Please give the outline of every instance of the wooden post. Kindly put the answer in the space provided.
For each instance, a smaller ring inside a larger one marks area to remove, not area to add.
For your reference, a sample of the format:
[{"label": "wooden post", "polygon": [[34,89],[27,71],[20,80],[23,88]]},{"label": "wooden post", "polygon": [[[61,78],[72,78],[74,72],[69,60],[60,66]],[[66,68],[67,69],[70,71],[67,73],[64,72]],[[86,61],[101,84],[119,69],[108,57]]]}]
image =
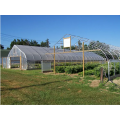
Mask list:
[{"label": "wooden post", "polygon": [[84,41],[82,46],[83,50],[83,78],[84,76]]},{"label": "wooden post", "polygon": [[54,75],[55,73],[55,45],[54,47]]},{"label": "wooden post", "polygon": [[100,82],[104,83],[103,82],[103,67],[101,67],[100,72]]},{"label": "wooden post", "polygon": [[20,70],[22,70],[22,65],[21,62],[22,64],[21,57],[20,55]]}]

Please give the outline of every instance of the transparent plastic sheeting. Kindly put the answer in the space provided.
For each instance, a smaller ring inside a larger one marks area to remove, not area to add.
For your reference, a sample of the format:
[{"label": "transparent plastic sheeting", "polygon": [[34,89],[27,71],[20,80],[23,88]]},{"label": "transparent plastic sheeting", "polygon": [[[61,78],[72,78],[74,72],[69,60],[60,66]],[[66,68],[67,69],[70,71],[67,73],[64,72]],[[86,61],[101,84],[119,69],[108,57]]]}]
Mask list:
[{"label": "transparent plastic sheeting", "polygon": [[47,61],[49,62],[45,61],[41,61],[41,65],[42,71],[46,71],[51,70],[51,62]]},{"label": "transparent plastic sheeting", "polygon": [[[31,46],[18,45],[14,45],[10,52],[9,51],[8,57],[11,57],[11,60],[17,60],[21,55],[22,64],[22,68],[23,70],[30,69],[34,69],[35,67],[35,63],[37,62],[44,61],[48,61],[53,62],[54,60],[54,54],[45,54],[48,53],[53,53],[54,49],[52,48],[41,47]],[[78,52],[76,53],[69,53],[59,54],[55,54],[55,60],[61,62],[75,62],[80,61],[78,62],[82,61],[83,57],[83,56],[82,52]],[[84,53],[85,57],[85,61],[104,61],[104,58],[98,55],[93,52],[86,52]],[[55,51],[56,53],[61,52],[63,52],[63,49],[55,49]],[[10,59],[8,59],[7,64],[8,67],[10,67]],[[70,50],[65,50],[65,52],[69,51]]]},{"label": "transparent plastic sheeting", "polygon": [[[43,61],[47,60],[45,61],[51,60],[49,61],[54,60],[54,55],[52,54],[45,54],[48,53],[53,53],[54,49],[53,48],[39,47],[30,46],[18,45],[14,45],[14,48],[15,46],[17,50],[17,48],[20,49],[22,51],[21,56],[22,54],[25,58],[26,57],[27,60],[32,61],[41,61],[45,60]],[[79,53],[71,53],[57,54],[55,55],[55,59],[61,61],[71,61],[82,60],[82,56],[83,56],[82,52],[77,52]],[[93,52],[86,52],[84,53],[85,57],[85,60],[97,61],[101,61],[105,59],[103,58],[102,57],[98,55]],[[63,52],[63,49],[56,49],[55,52]],[[70,50],[66,50],[64,51],[68,51]],[[24,56],[23,54],[24,52]],[[19,55],[19,52],[18,53]]]},{"label": "transparent plastic sheeting", "polygon": [[4,58],[3,59],[3,68],[10,68],[10,57],[6,57]]}]

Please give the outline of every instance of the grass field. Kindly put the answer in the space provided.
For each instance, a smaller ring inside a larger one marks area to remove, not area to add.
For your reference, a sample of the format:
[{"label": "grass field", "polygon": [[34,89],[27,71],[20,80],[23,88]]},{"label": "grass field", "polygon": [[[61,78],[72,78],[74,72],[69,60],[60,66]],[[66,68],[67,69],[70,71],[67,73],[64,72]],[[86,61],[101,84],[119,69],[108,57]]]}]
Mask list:
[{"label": "grass field", "polygon": [[2,69],[1,67],[1,104],[4,105],[120,105],[120,89],[115,87],[114,85],[107,86],[107,87],[102,84],[101,84],[97,87],[90,87],[91,82],[94,80],[100,80],[94,76],[86,76],[83,80],[83,78],[77,75],[76,76],[72,76],[64,74],[57,75],[51,74],[44,74],[39,70],[29,70],[23,71],[11,69]]}]

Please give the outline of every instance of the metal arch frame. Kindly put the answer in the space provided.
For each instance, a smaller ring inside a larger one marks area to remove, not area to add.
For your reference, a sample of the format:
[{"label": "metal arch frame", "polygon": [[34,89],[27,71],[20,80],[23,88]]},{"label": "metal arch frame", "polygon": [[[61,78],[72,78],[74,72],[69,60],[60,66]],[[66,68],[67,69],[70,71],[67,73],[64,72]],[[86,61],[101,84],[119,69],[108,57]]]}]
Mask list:
[{"label": "metal arch frame", "polygon": [[[103,53],[106,57],[108,61],[108,58],[104,51],[100,48],[99,48]],[[96,46],[94,47],[98,49],[98,46]],[[92,47],[93,49],[93,46]]]},{"label": "metal arch frame", "polygon": [[[117,56],[118,59],[120,59],[120,52],[119,51],[120,50],[120,47],[112,46],[112,45],[109,45],[110,48],[110,51],[107,50],[106,48],[103,48],[102,46],[98,45],[97,44],[95,45],[95,41],[93,41],[94,42],[94,45],[93,45],[94,47],[91,48],[94,48],[95,47],[95,48],[97,48],[97,49],[99,48],[101,51],[106,57],[107,60],[109,60],[110,59],[109,56],[106,55],[106,53],[110,53],[108,55],[112,56],[112,59],[115,59],[113,55],[113,52],[115,56]],[[74,38],[81,41],[80,41],[85,43],[85,42],[91,42],[91,40],[87,38],[84,38],[79,36],[73,35],[72,34],[65,34],[55,45],[56,45],[60,40],[63,39],[63,37],[66,37],[66,36],[71,36],[71,41]],[[89,46],[88,46],[88,50],[89,50]],[[75,43],[76,44],[78,41]],[[106,45],[108,45],[107,43]],[[111,47],[113,48],[111,49]],[[105,43],[102,43],[105,44]],[[96,46],[96,47],[95,46]]]},{"label": "metal arch frame", "polygon": [[[92,41],[94,45],[95,44],[95,46],[97,46],[99,49],[101,49],[103,53],[103,50],[107,52],[113,57],[114,60],[114,56],[112,55],[112,53],[106,50],[106,49],[102,48],[102,46],[98,45],[94,41]],[[105,52],[104,53],[107,59],[108,59],[108,57]],[[102,49],[103,49],[103,50]]]}]

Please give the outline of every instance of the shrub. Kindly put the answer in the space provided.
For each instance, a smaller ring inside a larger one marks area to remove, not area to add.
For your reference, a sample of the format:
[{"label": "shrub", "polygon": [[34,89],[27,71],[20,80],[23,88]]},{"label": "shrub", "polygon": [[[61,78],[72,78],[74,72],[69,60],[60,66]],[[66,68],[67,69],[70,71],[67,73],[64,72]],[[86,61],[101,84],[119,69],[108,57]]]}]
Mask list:
[{"label": "shrub", "polygon": [[56,71],[58,73],[64,73],[65,71],[65,67],[63,66],[56,66],[55,72]]}]

